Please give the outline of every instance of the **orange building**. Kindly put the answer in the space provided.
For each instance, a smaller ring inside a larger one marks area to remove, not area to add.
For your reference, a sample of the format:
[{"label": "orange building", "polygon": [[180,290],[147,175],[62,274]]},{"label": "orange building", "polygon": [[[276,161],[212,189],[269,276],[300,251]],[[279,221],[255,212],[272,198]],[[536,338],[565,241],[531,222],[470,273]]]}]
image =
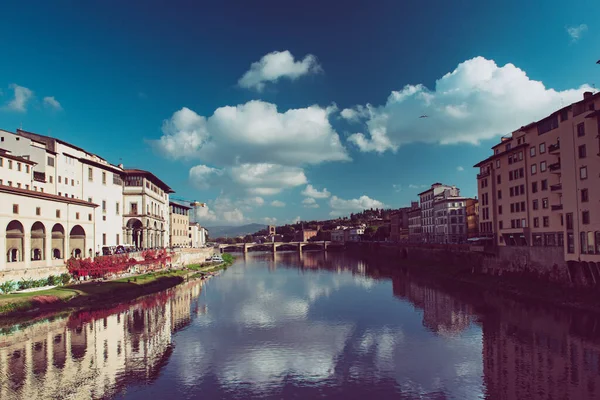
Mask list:
[{"label": "orange building", "polygon": [[600,208],[598,204],[600,197],[600,93],[585,92],[583,99],[559,110],[541,120],[520,128],[502,139],[493,149],[493,155],[475,165],[480,170],[477,176],[480,209],[479,218],[480,235],[490,235],[498,246],[526,246],[563,247],[565,261],[581,261],[589,264],[589,273],[595,276],[600,273],[596,263],[600,261]]}]

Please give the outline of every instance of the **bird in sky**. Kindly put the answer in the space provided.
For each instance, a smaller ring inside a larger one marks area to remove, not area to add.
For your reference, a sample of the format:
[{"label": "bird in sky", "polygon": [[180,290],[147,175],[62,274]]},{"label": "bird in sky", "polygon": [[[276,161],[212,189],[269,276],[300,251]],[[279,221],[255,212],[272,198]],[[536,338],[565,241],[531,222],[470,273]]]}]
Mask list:
[{"label": "bird in sky", "polygon": [[418,118],[428,118],[428,115],[422,115]]}]

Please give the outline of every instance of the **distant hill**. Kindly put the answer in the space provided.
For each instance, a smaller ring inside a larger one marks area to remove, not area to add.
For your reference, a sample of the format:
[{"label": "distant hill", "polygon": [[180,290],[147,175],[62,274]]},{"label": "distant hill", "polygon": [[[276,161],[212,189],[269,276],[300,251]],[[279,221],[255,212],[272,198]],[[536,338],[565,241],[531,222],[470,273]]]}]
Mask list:
[{"label": "distant hill", "polygon": [[208,229],[210,238],[225,237],[233,237],[242,236],[255,233],[260,230],[267,228],[267,225],[261,224],[254,223],[240,226],[223,226],[205,227]]}]

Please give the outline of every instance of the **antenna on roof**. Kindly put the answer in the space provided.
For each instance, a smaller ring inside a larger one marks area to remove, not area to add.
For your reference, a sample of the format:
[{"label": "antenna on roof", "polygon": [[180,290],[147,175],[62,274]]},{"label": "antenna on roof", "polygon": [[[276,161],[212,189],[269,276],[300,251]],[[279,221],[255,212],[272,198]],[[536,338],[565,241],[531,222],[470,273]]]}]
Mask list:
[{"label": "antenna on roof", "polygon": [[19,129],[22,130],[23,126],[22,122],[21,121]]}]

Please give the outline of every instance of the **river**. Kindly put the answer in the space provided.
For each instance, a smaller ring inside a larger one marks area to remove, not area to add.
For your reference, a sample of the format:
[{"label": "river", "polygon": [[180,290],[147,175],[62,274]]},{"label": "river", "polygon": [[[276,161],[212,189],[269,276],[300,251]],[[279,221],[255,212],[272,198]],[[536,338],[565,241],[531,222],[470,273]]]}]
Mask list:
[{"label": "river", "polygon": [[301,255],[293,253],[248,254],[219,276],[205,282],[195,281],[110,309],[47,316],[0,330],[0,399],[167,399],[329,398],[338,399],[600,399],[600,321],[595,315],[518,302],[489,294],[458,288],[451,283],[425,279],[383,260],[366,261],[341,253],[306,252]]}]

